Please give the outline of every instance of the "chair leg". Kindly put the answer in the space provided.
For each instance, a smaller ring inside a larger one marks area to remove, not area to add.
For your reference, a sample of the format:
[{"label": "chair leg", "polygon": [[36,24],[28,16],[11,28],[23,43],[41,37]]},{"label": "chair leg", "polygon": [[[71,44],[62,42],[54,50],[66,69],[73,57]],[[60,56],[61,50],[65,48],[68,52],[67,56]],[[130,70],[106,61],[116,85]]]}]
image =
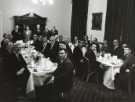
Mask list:
[{"label": "chair leg", "polygon": [[88,73],[87,77],[86,78],[86,82],[89,82],[90,78],[94,73]]},{"label": "chair leg", "polygon": [[86,82],[88,82],[90,77],[90,74],[88,74],[86,80]]},{"label": "chair leg", "polygon": [[63,93],[62,91],[61,95],[62,99],[61,102],[71,102],[72,100],[70,94],[70,92],[65,92]]},{"label": "chair leg", "polygon": [[128,84],[128,89],[129,101],[132,102],[132,99],[131,101],[132,97],[132,92],[131,83],[131,79],[129,77]]}]

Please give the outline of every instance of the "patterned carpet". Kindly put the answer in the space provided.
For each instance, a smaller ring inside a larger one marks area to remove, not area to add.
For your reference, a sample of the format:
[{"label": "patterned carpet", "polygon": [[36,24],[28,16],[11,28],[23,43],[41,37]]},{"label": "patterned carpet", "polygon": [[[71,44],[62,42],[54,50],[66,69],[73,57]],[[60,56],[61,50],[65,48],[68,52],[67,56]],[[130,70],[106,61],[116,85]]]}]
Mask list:
[{"label": "patterned carpet", "polygon": [[[125,95],[122,91],[116,90],[110,90],[106,88],[102,85],[99,85],[92,83],[83,82],[79,80],[76,77],[74,80],[73,90],[72,88],[71,94],[72,102],[130,102],[126,94]],[[34,99],[30,98],[32,99],[24,98],[18,98],[17,102],[35,102]],[[135,102],[135,100],[131,101],[134,102]]]}]

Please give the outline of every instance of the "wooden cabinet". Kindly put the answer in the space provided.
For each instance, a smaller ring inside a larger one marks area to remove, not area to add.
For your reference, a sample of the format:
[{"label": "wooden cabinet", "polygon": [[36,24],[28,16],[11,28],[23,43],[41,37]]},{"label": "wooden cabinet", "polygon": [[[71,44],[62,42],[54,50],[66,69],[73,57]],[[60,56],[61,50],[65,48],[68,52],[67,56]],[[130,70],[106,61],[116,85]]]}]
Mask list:
[{"label": "wooden cabinet", "polygon": [[43,31],[45,29],[47,18],[46,17],[42,17],[34,13],[31,15],[31,13],[26,14],[21,16],[14,16],[14,26],[17,25],[19,25],[20,31],[22,31],[23,32],[26,26],[29,26],[33,33],[36,29],[36,25],[39,24],[40,26],[41,31]]}]

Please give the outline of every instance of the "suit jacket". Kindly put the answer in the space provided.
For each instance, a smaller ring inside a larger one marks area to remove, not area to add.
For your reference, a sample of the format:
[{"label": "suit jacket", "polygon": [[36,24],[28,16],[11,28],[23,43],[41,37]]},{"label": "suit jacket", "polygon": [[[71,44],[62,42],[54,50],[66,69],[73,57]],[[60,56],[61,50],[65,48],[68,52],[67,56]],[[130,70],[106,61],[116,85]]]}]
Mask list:
[{"label": "suit jacket", "polygon": [[14,42],[18,40],[23,40],[24,38],[23,34],[19,31],[17,32],[15,32],[14,30],[12,31],[13,39]]},{"label": "suit jacket", "polygon": [[[49,48],[50,48],[50,44],[48,42],[44,48],[44,46],[42,46],[42,53],[44,54],[45,57],[49,57]],[[43,44],[42,45],[43,45]]]},{"label": "suit jacket", "polygon": [[124,62],[124,63],[120,69],[120,73],[116,74],[115,77],[114,84],[115,82],[115,87],[125,91],[128,92],[128,83],[130,79],[131,82],[131,87],[132,91],[135,91],[135,87],[134,89],[135,83],[135,71],[134,67],[131,66],[134,64],[135,64],[135,56],[131,54],[131,55],[128,56]]},{"label": "suit jacket", "polygon": [[76,71],[77,76],[80,72],[80,70],[78,70],[83,68],[80,68],[80,66],[81,62],[80,62],[83,58],[82,52],[80,47],[79,49],[78,45],[76,48],[75,46],[75,49],[73,51],[73,61]]},{"label": "suit jacket", "polygon": [[56,40],[53,46],[52,47],[50,42],[49,44],[48,47],[49,45],[48,52],[48,57],[50,57],[51,61],[56,62],[58,61],[58,52],[59,44]]},{"label": "suit jacket", "polygon": [[77,65],[83,57],[81,49],[79,47],[75,47],[75,49],[73,51],[73,56],[74,64]]},{"label": "suit jacket", "polygon": [[68,56],[73,63],[73,53],[71,49],[67,43],[66,47],[67,47]]},{"label": "suit jacket", "polygon": [[91,72],[92,70],[92,72],[97,70],[99,67],[98,66],[98,62],[96,60],[96,56],[94,52],[90,49],[89,49],[86,54],[86,56],[89,60],[89,71]]},{"label": "suit jacket", "polygon": [[116,47],[118,48],[112,50],[112,54],[118,56],[118,58],[123,58],[124,54],[124,50],[120,47]]},{"label": "suit jacket", "polygon": [[130,54],[125,60],[123,65],[122,66],[120,70],[120,73],[125,73],[127,71],[125,70],[129,68],[133,65],[131,64],[135,64],[135,56],[132,54]]},{"label": "suit jacket", "polygon": [[73,65],[70,59],[68,58],[66,58],[64,62],[59,64],[58,63],[58,67],[54,73],[55,79],[54,80],[54,84],[56,88],[56,90],[61,92],[65,92],[69,91],[72,87],[73,81],[72,82],[73,72]]},{"label": "suit jacket", "polygon": [[[9,62],[12,60],[9,60],[9,54],[7,52],[1,53],[2,52],[4,51],[1,51],[0,52],[0,91],[1,89],[0,96],[1,97],[5,96],[3,97],[5,97],[4,100],[1,98],[0,98],[0,102],[15,102],[16,98],[16,82],[15,78],[16,79],[15,77],[16,73],[15,69],[11,67]],[[6,53],[8,54],[3,54]],[[2,50],[1,48],[0,50]],[[6,98],[7,97],[9,98]]]},{"label": "suit jacket", "polygon": [[[26,63],[25,62],[21,55],[20,54],[18,58],[12,53],[7,53],[9,52],[3,49],[0,50],[0,51],[2,55],[0,55],[0,57],[2,60],[1,59],[2,62],[0,66],[2,68],[1,72],[2,71],[1,73],[4,75],[1,75],[5,77],[3,77],[4,79],[2,80],[9,80],[7,81],[13,80],[11,81],[16,81],[16,72],[22,68],[22,67],[26,68]],[[24,71],[27,73],[28,73],[27,69]]]},{"label": "suit jacket", "polygon": [[41,52],[42,48],[42,42],[38,40],[36,40],[35,42],[34,40],[33,46],[34,46],[36,50]]}]

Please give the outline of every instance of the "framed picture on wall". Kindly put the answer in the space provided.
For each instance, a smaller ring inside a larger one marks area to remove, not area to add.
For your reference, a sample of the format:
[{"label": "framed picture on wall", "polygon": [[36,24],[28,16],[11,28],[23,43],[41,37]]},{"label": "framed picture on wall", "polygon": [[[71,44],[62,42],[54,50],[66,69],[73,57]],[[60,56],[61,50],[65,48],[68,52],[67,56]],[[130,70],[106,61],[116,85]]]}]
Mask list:
[{"label": "framed picture on wall", "polygon": [[102,28],[102,15],[104,15],[100,12],[101,13],[93,13],[92,16],[92,30],[101,30]]}]

